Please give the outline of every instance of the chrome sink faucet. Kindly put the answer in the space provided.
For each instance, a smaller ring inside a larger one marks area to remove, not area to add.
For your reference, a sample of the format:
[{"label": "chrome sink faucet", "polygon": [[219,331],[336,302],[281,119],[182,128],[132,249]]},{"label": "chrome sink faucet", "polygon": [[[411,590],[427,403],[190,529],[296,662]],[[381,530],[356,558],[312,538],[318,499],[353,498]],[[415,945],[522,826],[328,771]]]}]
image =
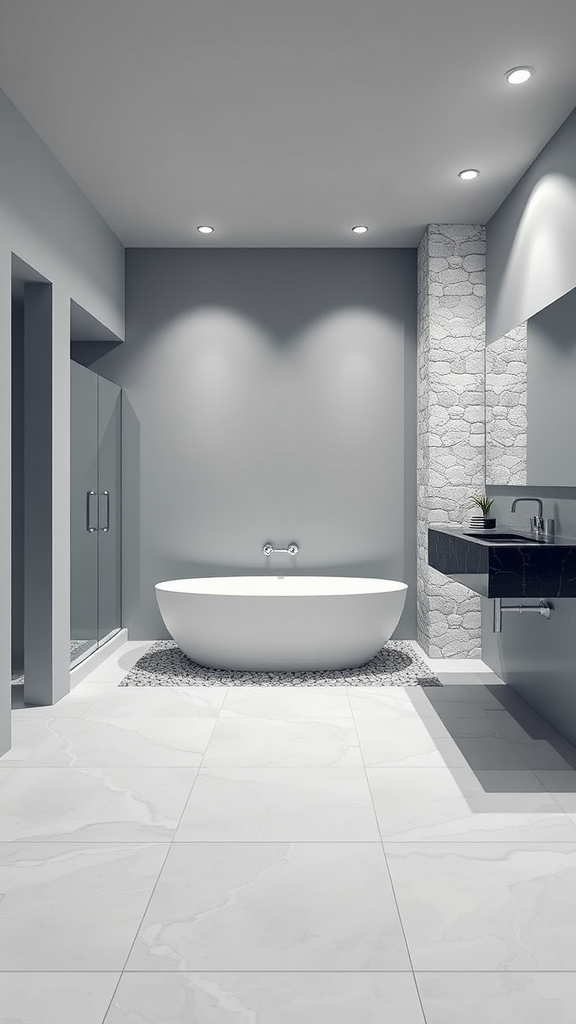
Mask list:
[{"label": "chrome sink faucet", "polygon": [[517,504],[522,502],[531,501],[536,502],[538,506],[538,515],[530,517],[531,531],[535,538],[539,540],[553,540],[555,532],[554,519],[543,519],[543,504],[541,498],[531,497],[520,497],[513,500],[511,507],[511,512],[515,512]]}]

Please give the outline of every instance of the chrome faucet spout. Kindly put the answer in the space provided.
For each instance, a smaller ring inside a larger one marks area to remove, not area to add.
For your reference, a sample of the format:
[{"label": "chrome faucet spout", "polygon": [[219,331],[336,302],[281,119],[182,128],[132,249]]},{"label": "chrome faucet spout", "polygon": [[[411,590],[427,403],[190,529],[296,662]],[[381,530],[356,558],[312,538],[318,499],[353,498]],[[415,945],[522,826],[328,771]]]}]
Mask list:
[{"label": "chrome faucet spout", "polygon": [[538,518],[543,519],[543,503],[541,499],[536,497],[520,497],[513,500],[511,507],[511,512],[515,512],[517,504],[521,502],[532,501],[536,502],[538,505]]},{"label": "chrome faucet spout", "polygon": [[517,504],[529,501],[536,502],[538,506],[538,511],[537,515],[531,517],[530,523],[532,535],[537,539],[552,542],[554,538],[555,529],[553,520],[544,520],[543,515],[543,503],[541,499],[536,497],[520,497],[513,500],[511,507],[511,512],[515,512]]}]

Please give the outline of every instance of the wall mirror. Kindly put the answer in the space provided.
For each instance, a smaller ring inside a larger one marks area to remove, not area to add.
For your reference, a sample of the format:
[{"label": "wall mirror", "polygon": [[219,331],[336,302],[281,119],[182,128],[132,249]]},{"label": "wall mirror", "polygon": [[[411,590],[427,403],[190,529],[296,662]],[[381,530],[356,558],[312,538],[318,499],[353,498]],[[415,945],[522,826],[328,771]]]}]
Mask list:
[{"label": "wall mirror", "polygon": [[486,347],[486,481],[488,485],[576,486],[576,288]]}]

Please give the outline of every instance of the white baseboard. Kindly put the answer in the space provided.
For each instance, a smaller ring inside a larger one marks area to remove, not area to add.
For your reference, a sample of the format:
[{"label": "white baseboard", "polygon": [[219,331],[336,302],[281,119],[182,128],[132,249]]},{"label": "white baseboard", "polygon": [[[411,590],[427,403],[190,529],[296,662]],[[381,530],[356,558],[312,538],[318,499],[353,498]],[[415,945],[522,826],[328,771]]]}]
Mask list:
[{"label": "white baseboard", "polygon": [[70,689],[74,688],[80,682],[112,654],[126,643],[128,636],[127,629],[123,628],[84,660],[70,671]]}]

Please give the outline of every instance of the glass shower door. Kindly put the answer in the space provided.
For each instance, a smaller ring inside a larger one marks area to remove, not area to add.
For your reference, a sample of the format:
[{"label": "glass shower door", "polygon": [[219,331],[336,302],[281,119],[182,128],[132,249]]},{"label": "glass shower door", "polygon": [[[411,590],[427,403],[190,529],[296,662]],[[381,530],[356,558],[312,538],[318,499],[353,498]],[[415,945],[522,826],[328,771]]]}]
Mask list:
[{"label": "glass shower door", "polygon": [[120,497],[121,475],[121,388],[102,377],[98,377],[98,523],[98,644],[102,643],[121,628],[121,504]]},{"label": "glass shower door", "polygon": [[71,463],[70,513],[71,553],[70,594],[71,598],[70,661],[74,663],[81,660],[96,649],[98,644],[98,376],[71,360]]},{"label": "glass shower door", "polygon": [[121,388],[77,363],[71,361],[71,568],[70,660],[72,665],[80,662],[121,628]]}]

